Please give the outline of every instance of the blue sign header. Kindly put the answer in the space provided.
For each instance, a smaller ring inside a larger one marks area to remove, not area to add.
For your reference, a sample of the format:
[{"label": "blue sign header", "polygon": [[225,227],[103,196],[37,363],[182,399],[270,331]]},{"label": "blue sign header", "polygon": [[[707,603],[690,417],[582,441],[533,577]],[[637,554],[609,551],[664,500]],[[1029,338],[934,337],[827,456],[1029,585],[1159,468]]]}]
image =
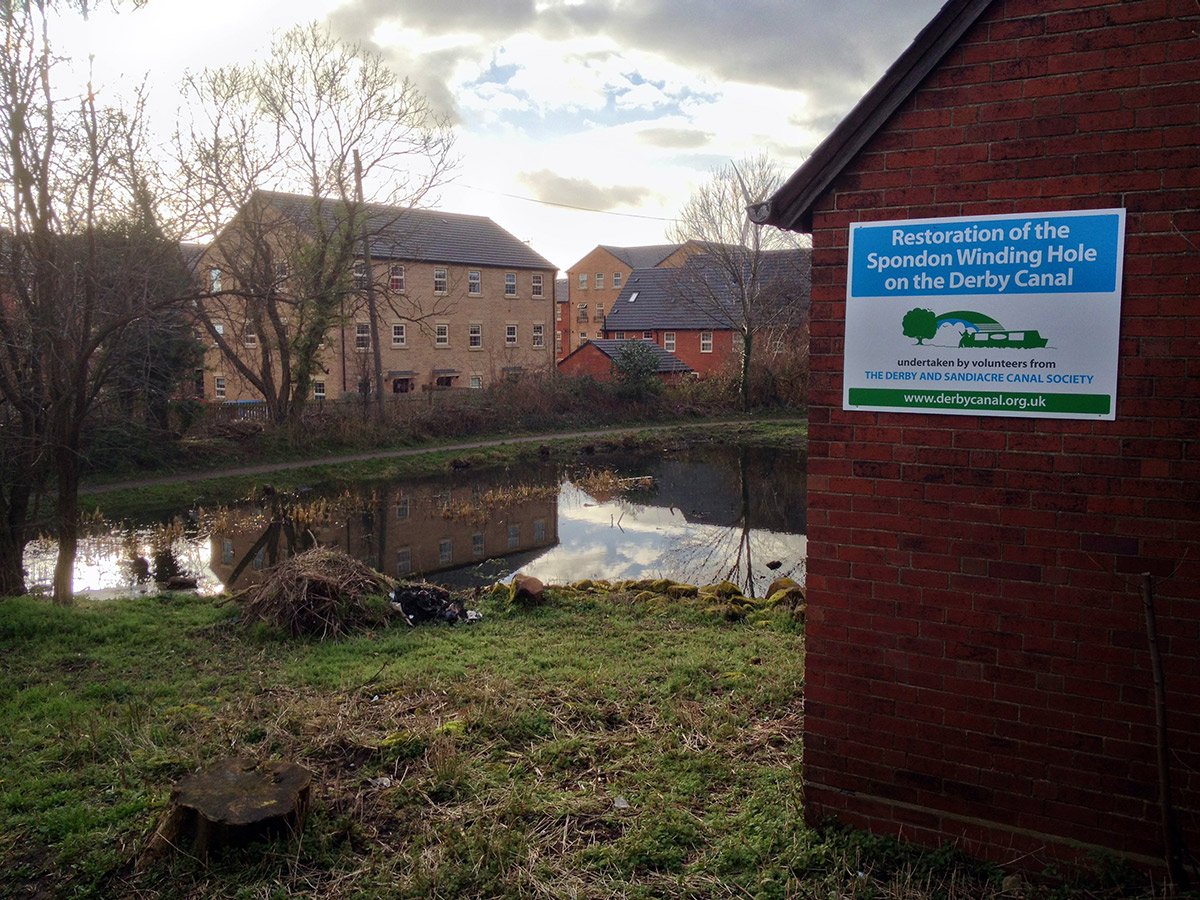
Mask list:
[{"label": "blue sign header", "polygon": [[1117,287],[1123,219],[1123,209],[1076,214],[1063,213],[852,224],[850,234],[849,298],[971,295],[1112,293]]}]

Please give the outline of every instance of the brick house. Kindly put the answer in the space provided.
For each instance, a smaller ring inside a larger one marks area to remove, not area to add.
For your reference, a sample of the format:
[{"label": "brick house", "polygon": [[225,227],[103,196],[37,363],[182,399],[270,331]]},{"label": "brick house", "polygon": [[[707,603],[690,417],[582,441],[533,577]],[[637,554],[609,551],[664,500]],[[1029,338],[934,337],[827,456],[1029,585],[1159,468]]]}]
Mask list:
[{"label": "brick house", "polygon": [[568,327],[565,332],[570,336],[563,346],[562,358],[577,349],[584,341],[602,337],[605,319],[635,269],[678,266],[700,247],[695,241],[684,244],[669,244],[627,247],[599,245],[568,269]]},{"label": "brick house", "polygon": [[[1189,0],[951,0],[869,93],[769,202],[751,210],[754,219],[813,235],[805,743],[806,809],[814,819],[829,816],[930,844],[951,841],[972,852],[1032,867],[1105,850],[1152,868],[1166,859],[1160,786],[1168,777],[1177,829],[1192,848],[1200,846],[1200,319],[1200,9]],[[1125,231],[1114,420],[854,411],[843,400],[850,227],[855,223],[1123,208]],[[1150,587],[1165,676],[1165,765],[1160,764],[1154,677],[1142,592]]]},{"label": "brick house", "polygon": [[[599,381],[611,381],[614,376],[614,363],[623,346],[635,339],[622,339],[618,340],[596,339],[584,343],[557,365],[563,375],[574,376],[587,375]],[[648,340],[646,344],[654,353],[658,363],[655,374],[662,381],[670,383],[695,372],[677,355]]]},{"label": "brick house", "polygon": [[[640,339],[650,341],[679,357],[691,369],[702,377],[729,367],[742,355],[741,313],[736,286],[730,284],[721,267],[708,265],[696,250],[681,266],[633,270],[615,302],[610,307],[602,333],[606,340]],[[811,257],[806,249],[761,252],[760,275],[765,284],[763,321],[769,324],[758,335],[758,349],[791,340],[793,328],[801,324],[807,311]],[[780,306],[784,315],[772,316],[767,304]],[[770,294],[776,288],[782,293],[778,299]]]},{"label": "brick house", "polygon": [[[440,388],[477,388],[519,372],[549,370],[553,363],[554,290],[555,266],[486,217],[367,204],[366,217],[371,249],[371,273],[357,245],[337,323],[326,333],[321,372],[316,375],[311,392],[318,399],[357,395],[372,369],[371,326],[365,300],[368,279],[376,294],[382,323],[381,345],[385,392],[396,394]],[[239,272],[252,255],[258,270],[264,257],[275,254],[273,290],[287,298],[293,255],[309,244],[314,231],[311,197],[262,191],[206,249],[198,271],[209,289],[229,292],[208,302],[209,314],[234,354],[253,368],[260,365],[263,353],[279,353],[279,340],[257,332],[246,312],[251,292],[240,293]],[[263,395],[215,344],[206,358],[204,397],[217,401],[258,400]],[[337,203],[320,201],[321,227],[330,232],[336,225]],[[250,209],[256,217],[253,230],[242,223]],[[260,222],[273,222],[265,232]]]}]

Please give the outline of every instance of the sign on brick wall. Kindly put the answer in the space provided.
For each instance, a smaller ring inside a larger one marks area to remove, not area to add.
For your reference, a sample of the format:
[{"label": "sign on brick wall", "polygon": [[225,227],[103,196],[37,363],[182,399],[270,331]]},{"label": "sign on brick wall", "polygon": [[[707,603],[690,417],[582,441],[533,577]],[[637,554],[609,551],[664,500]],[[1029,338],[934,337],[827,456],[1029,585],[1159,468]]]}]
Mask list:
[{"label": "sign on brick wall", "polygon": [[996,216],[854,223],[850,226],[847,289],[843,409],[1061,418],[1115,419],[1125,210],[1107,209]]}]

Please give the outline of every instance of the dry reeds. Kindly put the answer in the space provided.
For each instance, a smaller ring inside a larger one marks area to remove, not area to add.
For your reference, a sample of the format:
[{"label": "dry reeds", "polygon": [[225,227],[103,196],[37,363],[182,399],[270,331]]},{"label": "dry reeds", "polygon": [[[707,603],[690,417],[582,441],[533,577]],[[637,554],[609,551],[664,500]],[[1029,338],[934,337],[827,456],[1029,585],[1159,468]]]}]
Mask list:
[{"label": "dry reeds", "polygon": [[234,599],[242,604],[241,621],[246,624],[262,622],[285,631],[292,636],[307,636],[322,639],[336,637],[358,629],[377,627],[388,622],[390,609],[385,597],[394,585],[392,580],[339,550],[318,547],[288,558],[270,570],[263,581],[234,595]]}]

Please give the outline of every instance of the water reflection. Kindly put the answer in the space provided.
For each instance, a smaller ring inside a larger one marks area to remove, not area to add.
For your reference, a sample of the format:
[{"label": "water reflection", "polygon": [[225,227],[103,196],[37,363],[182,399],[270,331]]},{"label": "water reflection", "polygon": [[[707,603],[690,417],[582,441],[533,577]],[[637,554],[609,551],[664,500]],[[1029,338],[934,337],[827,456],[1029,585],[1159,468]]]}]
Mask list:
[{"label": "water reflection", "polygon": [[[340,495],[278,496],[269,492],[255,501],[196,521],[192,527],[156,525],[127,530],[109,529],[82,544],[76,575],[77,590],[123,593],[151,592],[167,571],[191,573],[205,592],[250,585],[278,560],[312,546],[336,546],[392,576],[418,575],[457,587],[491,583],[520,569],[549,583],[591,578],[613,579],[663,577],[701,585],[727,579],[760,596],[773,578],[786,574],[802,582],[806,555],[804,461],[799,451],[729,446],[698,450],[606,456],[560,468],[548,464],[507,472],[473,473],[467,470],[400,484],[365,484]],[[26,558],[32,581],[51,579],[54,542],[33,543]],[[594,468],[612,469],[607,479],[588,476]]]}]

